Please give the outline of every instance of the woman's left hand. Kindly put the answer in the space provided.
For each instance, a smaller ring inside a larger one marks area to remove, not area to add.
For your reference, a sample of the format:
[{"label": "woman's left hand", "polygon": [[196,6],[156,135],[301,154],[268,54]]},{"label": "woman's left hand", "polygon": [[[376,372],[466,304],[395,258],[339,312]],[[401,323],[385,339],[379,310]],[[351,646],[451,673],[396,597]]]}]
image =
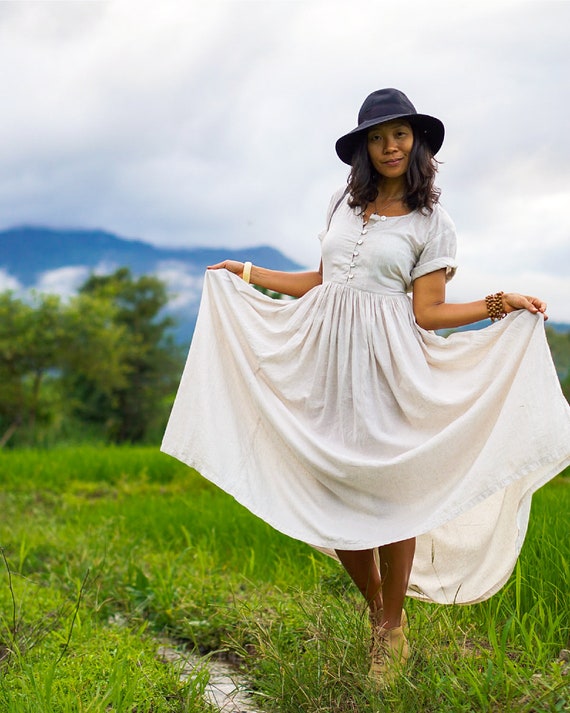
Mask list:
[{"label": "woman's left hand", "polygon": [[536,297],[514,293],[504,293],[502,296],[502,305],[505,312],[509,313],[516,310],[525,309],[533,313],[541,313],[544,315],[544,319],[547,320],[546,310],[547,306],[545,302]]}]

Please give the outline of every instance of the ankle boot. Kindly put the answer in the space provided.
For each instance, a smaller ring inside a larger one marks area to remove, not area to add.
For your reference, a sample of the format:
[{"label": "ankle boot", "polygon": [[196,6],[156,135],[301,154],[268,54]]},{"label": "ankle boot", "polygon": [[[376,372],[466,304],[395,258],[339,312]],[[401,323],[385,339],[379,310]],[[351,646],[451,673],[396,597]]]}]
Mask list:
[{"label": "ankle boot", "polygon": [[409,646],[402,626],[389,629],[379,626],[373,626],[372,631],[371,654],[371,663],[369,675],[374,681],[380,684],[390,684],[405,665],[409,657]]}]

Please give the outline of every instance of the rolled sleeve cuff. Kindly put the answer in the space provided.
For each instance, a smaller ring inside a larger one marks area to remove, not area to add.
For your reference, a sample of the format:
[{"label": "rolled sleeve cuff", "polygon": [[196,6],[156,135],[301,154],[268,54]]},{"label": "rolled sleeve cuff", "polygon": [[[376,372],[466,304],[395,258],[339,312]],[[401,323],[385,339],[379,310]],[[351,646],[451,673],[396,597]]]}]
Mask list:
[{"label": "rolled sleeve cuff", "polygon": [[453,258],[445,257],[440,257],[431,260],[423,264],[419,264],[411,271],[411,280],[412,282],[419,277],[441,269],[446,269],[446,282],[452,279],[456,272],[457,268],[457,263]]}]

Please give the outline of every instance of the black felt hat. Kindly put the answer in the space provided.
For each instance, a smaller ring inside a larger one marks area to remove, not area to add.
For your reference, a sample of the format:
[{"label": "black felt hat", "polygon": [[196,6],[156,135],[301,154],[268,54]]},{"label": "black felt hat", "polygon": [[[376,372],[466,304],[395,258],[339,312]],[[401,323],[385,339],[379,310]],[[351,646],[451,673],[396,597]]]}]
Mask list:
[{"label": "black felt hat", "polygon": [[339,157],[344,163],[351,165],[354,151],[362,138],[362,134],[375,125],[397,119],[405,119],[411,125],[415,132],[421,132],[434,156],[441,147],[444,137],[444,125],[439,119],[425,114],[418,114],[414,106],[403,92],[392,88],[386,88],[374,92],[367,97],[359,111],[358,118],[358,126],[350,132],[337,140],[336,145],[336,151]]}]

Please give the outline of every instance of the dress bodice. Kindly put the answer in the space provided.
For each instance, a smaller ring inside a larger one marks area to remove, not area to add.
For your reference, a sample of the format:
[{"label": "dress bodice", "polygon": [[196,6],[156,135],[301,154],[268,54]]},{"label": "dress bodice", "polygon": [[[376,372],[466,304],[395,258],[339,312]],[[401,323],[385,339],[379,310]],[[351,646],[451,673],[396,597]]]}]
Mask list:
[{"label": "dress bodice", "polygon": [[[344,284],[356,289],[384,294],[400,294],[410,291],[413,280],[422,275],[443,268],[447,269],[447,279],[451,278],[455,271],[456,236],[453,223],[443,208],[436,204],[431,215],[416,211],[402,216],[389,217],[373,214],[365,225],[358,210],[349,208],[346,197],[334,212],[328,228],[319,236],[322,242],[323,280]],[[330,205],[335,205],[338,198],[334,195]]]}]

